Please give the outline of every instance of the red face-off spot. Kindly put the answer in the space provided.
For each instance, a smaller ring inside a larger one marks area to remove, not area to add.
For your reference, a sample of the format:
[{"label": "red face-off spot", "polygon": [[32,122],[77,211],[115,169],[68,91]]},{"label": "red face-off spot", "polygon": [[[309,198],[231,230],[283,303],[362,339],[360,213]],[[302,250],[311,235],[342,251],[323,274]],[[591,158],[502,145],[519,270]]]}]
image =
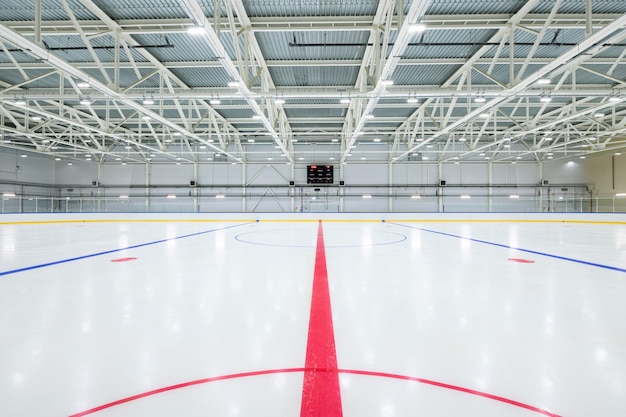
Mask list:
[{"label": "red face-off spot", "polygon": [[136,257],[125,257],[127,258],[122,258],[112,259],[111,262],[124,262],[133,261],[137,259]]},{"label": "red face-off spot", "polygon": [[509,261],[521,263],[535,263],[535,261],[527,259],[517,258],[508,258]]}]

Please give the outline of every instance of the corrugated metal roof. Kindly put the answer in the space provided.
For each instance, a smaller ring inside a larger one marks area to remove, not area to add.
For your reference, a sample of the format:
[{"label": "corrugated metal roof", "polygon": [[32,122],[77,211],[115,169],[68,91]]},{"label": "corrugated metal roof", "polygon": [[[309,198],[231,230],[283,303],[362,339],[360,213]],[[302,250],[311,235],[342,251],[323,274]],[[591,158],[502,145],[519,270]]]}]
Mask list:
[{"label": "corrugated metal roof", "polygon": [[412,65],[410,66],[401,66],[397,67],[393,74],[392,78],[394,82],[394,85],[412,85],[435,86],[441,85],[445,82],[455,73],[459,66],[455,65],[449,65],[442,67],[430,65]]},{"label": "corrugated metal roof", "polygon": [[284,111],[288,118],[300,118],[304,117],[315,118],[324,118],[328,117],[332,118],[337,117],[345,117],[346,113],[346,109],[336,108],[326,107],[328,108],[301,108],[285,107]]},{"label": "corrugated metal roof", "polygon": [[504,1],[498,0],[482,0],[478,1],[474,0],[433,0],[426,14],[434,15],[443,14],[511,14],[516,12],[527,3],[525,0],[508,0]]},{"label": "corrugated metal roof", "polygon": [[233,79],[223,67],[203,67],[198,68],[194,67],[195,68],[175,68],[171,69],[171,72],[181,79],[186,85],[200,88],[205,87],[225,87]]},{"label": "corrugated metal roof", "polygon": [[143,35],[135,35],[134,38],[140,45],[160,45],[163,47],[146,48],[150,53],[162,62],[172,62],[185,61],[189,62],[200,61],[216,61],[217,57],[205,38],[201,36],[190,36],[185,33],[175,33],[166,35],[151,34]]},{"label": "corrugated metal roof", "polygon": [[[35,20],[35,0],[22,0],[18,1],[12,0],[0,0],[0,14],[2,21],[22,21]],[[60,1],[55,0],[42,1],[41,8],[41,16],[43,21],[68,20],[68,15]],[[92,20],[96,18],[91,12],[84,7],[80,0],[68,0],[68,4],[72,12],[78,20]]]},{"label": "corrugated metal roof", "polygon": [[243,3],[249,17],[267,17],[271,16],[290,17],[325,16],[362,16],[375,15],[379,2],[378,0],[270,0],[248,0]]},{"label": "corrugated metal roof", "polygon": [[[602,13],[626,13],[626,2],[619,0],[593,0],[592,5],[592,12],[597,14]],[[559,9],[559,13],[572,14],[585,14],[585,2],[578,0],[564,0]],[[532,13],[549,13],[554,6],[556,0],[542,0],[532,11]]]},{"label": "corrugated metal roof", "polygon": [[325,59],[362,59],[367,44],[369,33],[357,31],[349,31],[345,32],[262,32],[255,35],[266,60],[302,60]]},{"label": "corrugated metal roof", "polygon": [[[140,1],[130,0],[93,0],[93,2],[109,16],[115,20],[149,19],[184,18],[189,18],[177,0],[144,0]],[[72,0],[78,2],[80,0]]]},{"label": "corrugated metal roof", "polygon": [[358,67],[324,67],[302,66],[294,66],[292,67],[271,67],[269,70],[273,80],[277,86],[352,86],[355,84],[359,69]]}]

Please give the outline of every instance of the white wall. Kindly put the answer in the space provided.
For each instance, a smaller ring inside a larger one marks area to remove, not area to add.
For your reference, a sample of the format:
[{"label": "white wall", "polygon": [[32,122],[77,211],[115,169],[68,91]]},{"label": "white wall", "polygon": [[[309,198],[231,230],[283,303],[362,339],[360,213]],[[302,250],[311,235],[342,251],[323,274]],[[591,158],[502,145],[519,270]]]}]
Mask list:
[{"label": "white wall", "polygon": [[[218,212],[265,211],[303,211],[318,212],[342,210],[346,212],[386,212],[391,207],[393,211],[408,212],[465,211],[469,212],[494,211],[490,205],[496,203],[506,212],[509,194],[517,194],[529,200],[544,198],[537,187],[541,180],[560,185],[586,183],[584,162],[579,160],[569,161],[564,160],[544,162],[541,166],[537,163],[495,163],[491,165],[491,176],[489,165],[484,163],[446,163],[440,166],[435,162],[416,162],[393,165],[391,171],[386,163],[352,163],[345,165],[335,164],[335,185],[321,187],[319,193],[306,184],[306,163],[298,163],[294,166],[283,163],[249,164],[245,168],[240,164],[223,163],[191,164],[106,164],[99,168],[96,162],[78,161],[54,161],[36,154],[23,158],[14,149],[0,148],[0,186],[3,190],[20,192],[1,184],[3,180],[49,184],[53,187],[46,191],[60,197],[87,196],[116,198],[120,195],[143,196],[148,193],[150,198],[139,197],[125,202],[109,202],[112,206],[119,205],[118,211],[153,211],[157,212],[180,211]],[[524,211],[542,210],[544,205],[531,202]],[[471,194],[472,200],[460,200],[462,194]],[[179,197],[175,200],[164,198],[168,194],[175,194]],[[92,187],[92,181],[99,181],[102,187]],[[338,185],[340,177],[346,182],[344,188]],[[289,180],[295,180],[296,187],[288,187]],[[421,199],[410,199],[411,194],[419,194]],[[446,180],[446,187],[438,187],[441,180]],[[198,187],[190,187],[190,181],[196,181]],[[223,193],[227,199],[215,198]],[[94,206],[94,212],[103,208]],[[362,195],[372,195],[367,200]],[[599,181],[607,181],[603,176]],[[340,199],[339,194],[346,194]]]}]

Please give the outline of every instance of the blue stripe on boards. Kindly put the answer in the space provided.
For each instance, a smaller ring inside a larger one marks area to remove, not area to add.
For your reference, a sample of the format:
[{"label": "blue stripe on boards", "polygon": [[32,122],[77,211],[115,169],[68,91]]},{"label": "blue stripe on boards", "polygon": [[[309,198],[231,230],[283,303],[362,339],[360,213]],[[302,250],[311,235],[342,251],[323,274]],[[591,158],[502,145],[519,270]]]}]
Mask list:
[{"label": "blue stripe on boards", "polygon": [[251,223],[243,223],[194,233],[175,237],[148,242],[121,248],[113,249],[101,252],[94,253],[76,257],[69,258],[51,262],[40,264],[25,267],[6,271],[0,271],[0,277],[17,273],[46,267],[85,259],[99,256],[123,251],[153,245],[170,241],[182,239],[201,235],[237,227]]},{"label": "blue stripe on boards", "polygon": [[388,222],[386,223],[418,230],[439,235],[456,238],[498,247],[515,250],[536,255],[543,256],[566,261],[573,262],[589,266],[601,268],[619,272],[626,273],[626,269],[608,265],[591,262],[579,259],[546,253],[529,249],[519,248],[508,245],[472,238],[462,236],[414,226],[411,226],[399,223]]}]

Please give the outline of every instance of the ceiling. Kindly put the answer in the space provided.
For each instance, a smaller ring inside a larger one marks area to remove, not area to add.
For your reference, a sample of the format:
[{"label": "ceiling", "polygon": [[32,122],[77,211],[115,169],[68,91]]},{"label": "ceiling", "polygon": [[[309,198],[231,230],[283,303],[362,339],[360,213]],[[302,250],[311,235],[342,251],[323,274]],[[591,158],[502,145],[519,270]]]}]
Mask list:
[{"label": "ceiling", "polygon": [[596,152],[618,152],[626,147],[626,1],[620,0],[532,0],[528,1],[410,0],[45,0],[0,0],[0,150],[42,154],[61,161],[82,160],[104,164],[137,163],[333,164],[408,163],[520,163],[585,157]]}]

